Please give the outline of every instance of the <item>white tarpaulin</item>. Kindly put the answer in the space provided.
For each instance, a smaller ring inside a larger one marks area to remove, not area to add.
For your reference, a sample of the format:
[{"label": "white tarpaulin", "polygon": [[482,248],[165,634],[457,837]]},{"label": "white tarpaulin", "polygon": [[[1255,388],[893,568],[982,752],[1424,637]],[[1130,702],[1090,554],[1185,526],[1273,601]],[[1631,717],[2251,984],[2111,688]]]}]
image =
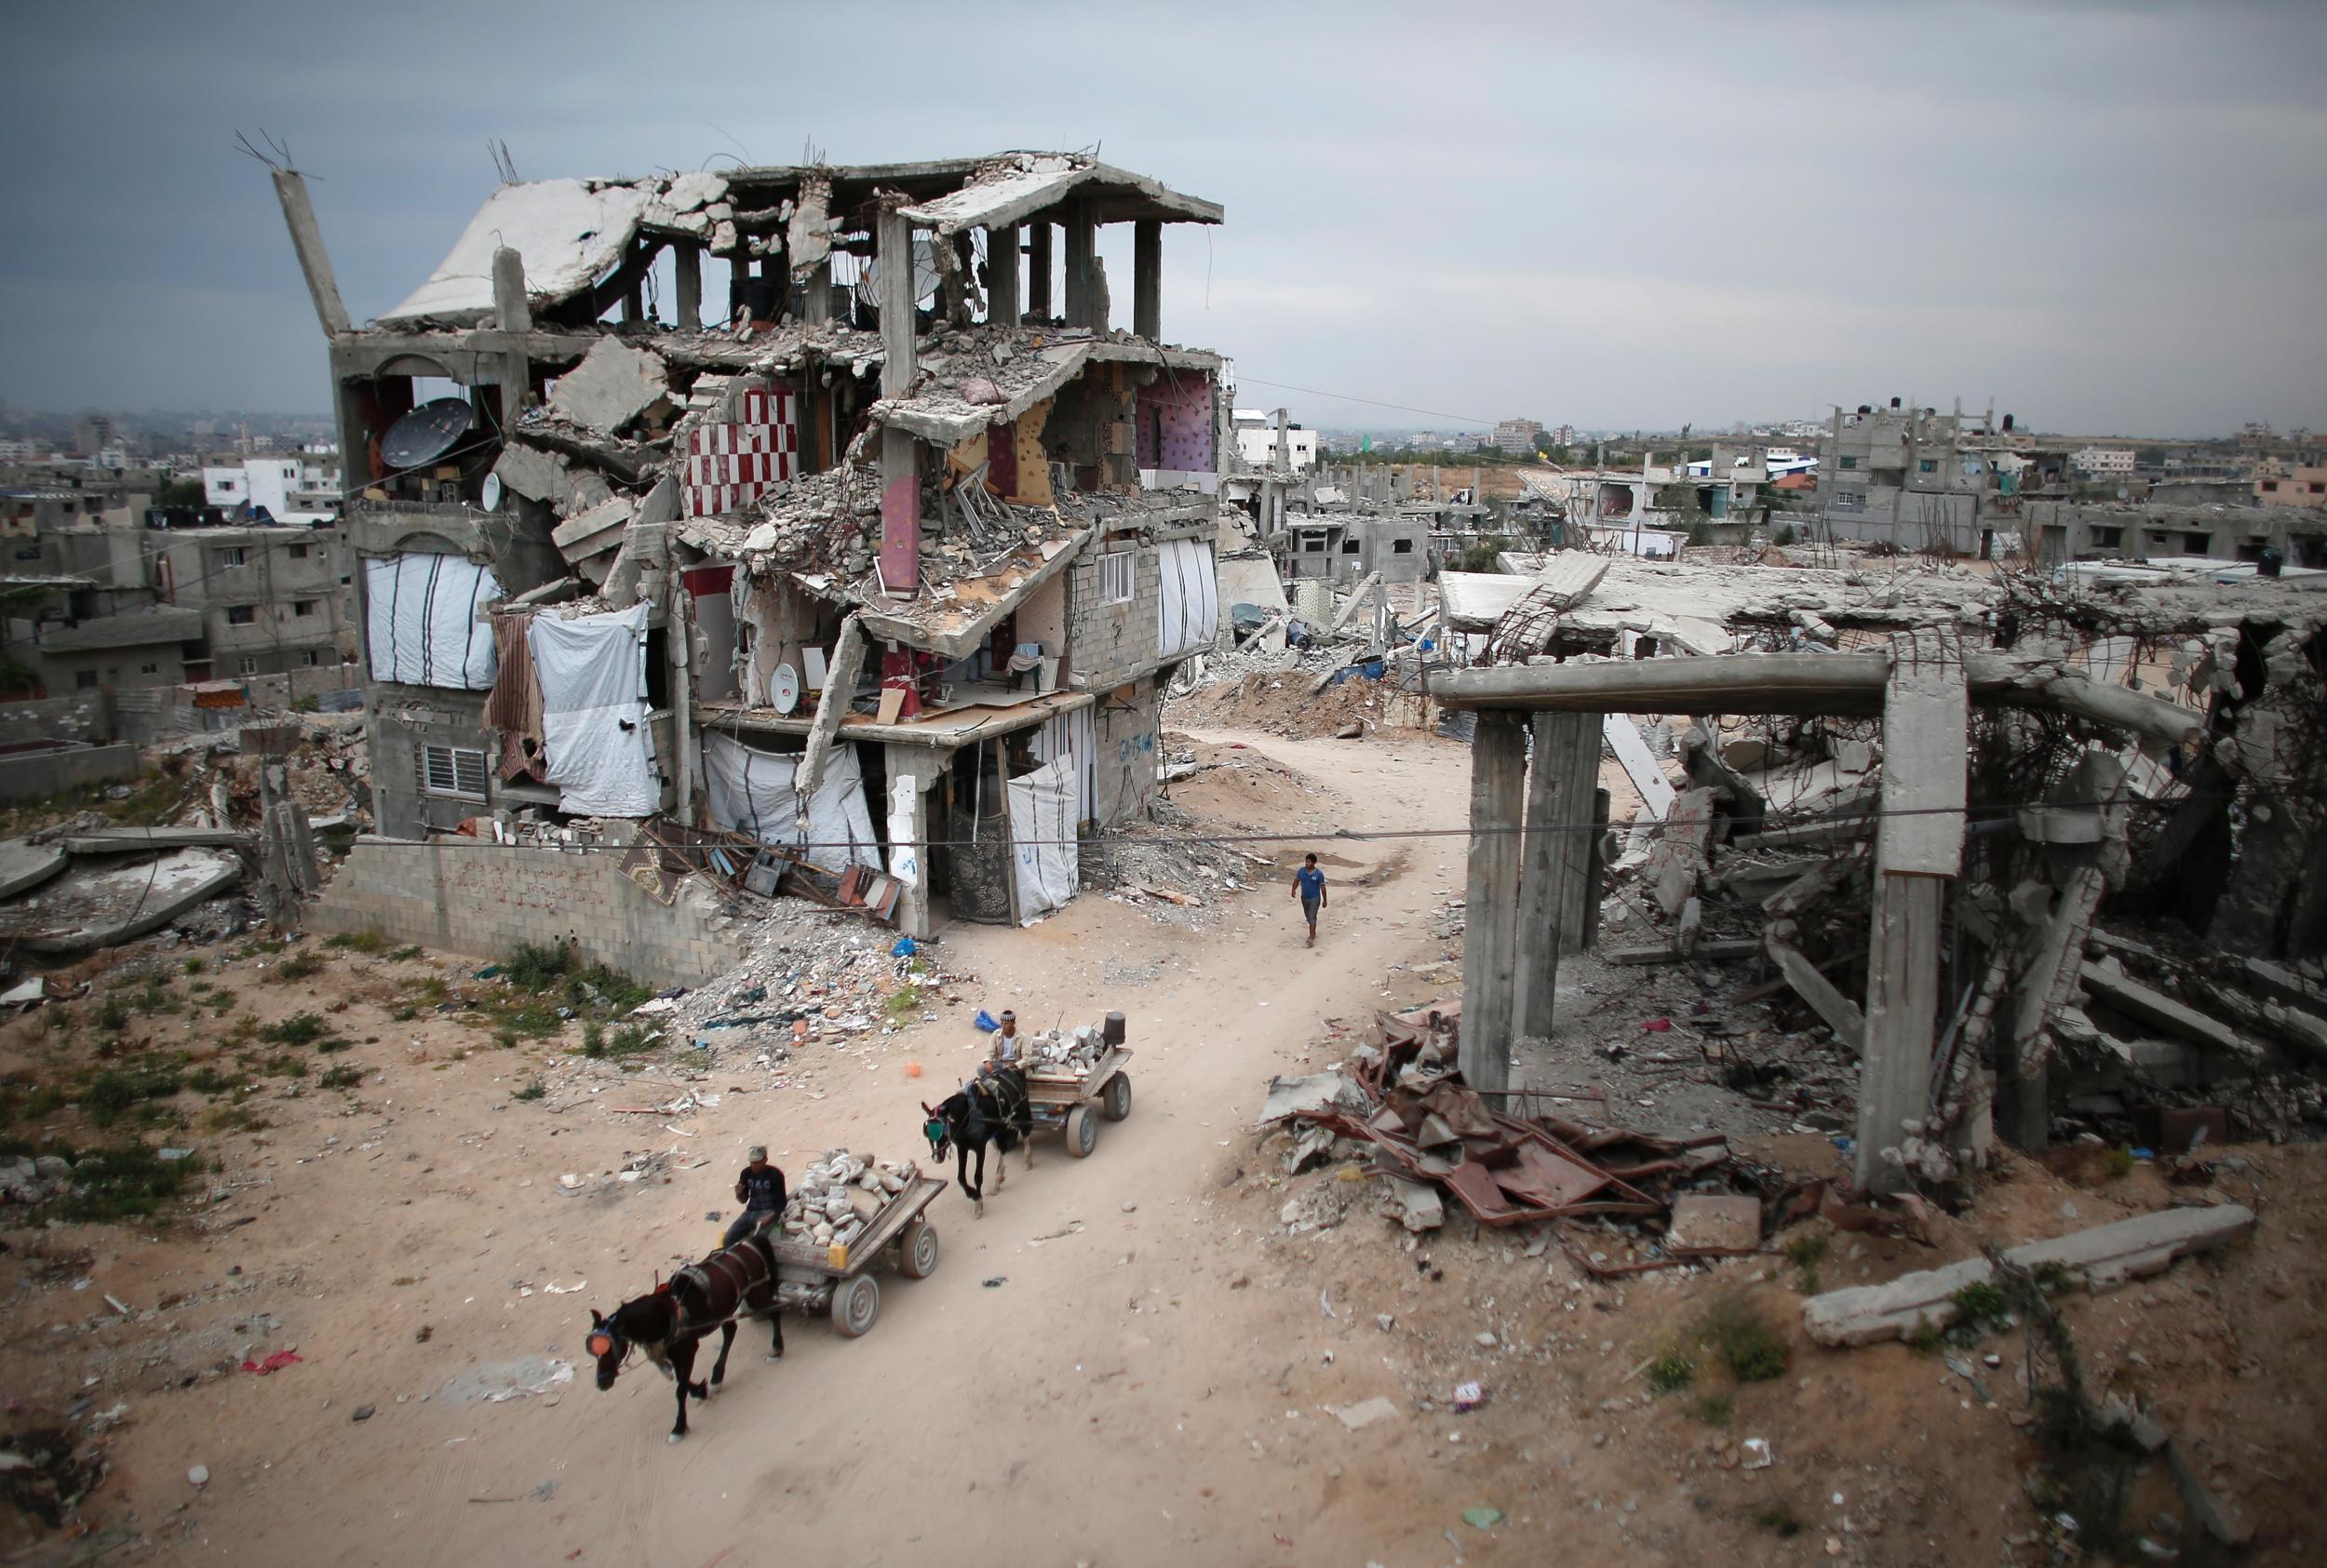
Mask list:
[{"label": "white tarpaulin", "polygon": [[1029,747],[1036,761],[1046,761],[1068,757],[1075,777],[1075,809],[1078,823],[1091,821],[1096,818],[1094,760],[1097,755],[1094,705],[1084,705],[1067,713],[1054,715],[1035,732]]},{"label": "white tarpaulin", "polygon": [[542,700],[545,777],[561,789],[559,810],[572,814],[641,818],[660,809],[660,778],[653,762],[645,672],[645,640],[650,606],[642,601],[625,610],[561,620],[546,613],[533,616],[527,635]]},{"label": "white tarpaulin", "polygon": [[1212,644],[1218,624],[1218,586],[1211,542],[1192,539],[1169,541],[1159,547],[1160,571],[1158,659],[1172,660]]},{"label": "white tarpaulin", "polygon": [[1007,784],[1009,821],[1014,843],[1016,885],[1021,923],[1063,906],[1077,891],[1079,873],[1073,757],[1062,755]]},{"label": "white tarpaulin", "polygon": [[497,661],[491,623],[478,617],[479,609],[502,597],[502,586],[490,570],[461,556],[432,553],[407,553],[386,558],[366,558],[367,644],[373,680],[469,690],[488,690],[496,683]]},{"label": "white tarpaulin", "polygon": [[724,733],[710,730],[704,735],[702,752],[707,798],[713,822],[762,842],[806,846],[811,862],[833,869],[853,863],[879,871],[882,864],[854,744],[838,743],[830,751],[820,784],[809,802],[807,835],[800,835],[794,781],[800,756],[757,750]]}]

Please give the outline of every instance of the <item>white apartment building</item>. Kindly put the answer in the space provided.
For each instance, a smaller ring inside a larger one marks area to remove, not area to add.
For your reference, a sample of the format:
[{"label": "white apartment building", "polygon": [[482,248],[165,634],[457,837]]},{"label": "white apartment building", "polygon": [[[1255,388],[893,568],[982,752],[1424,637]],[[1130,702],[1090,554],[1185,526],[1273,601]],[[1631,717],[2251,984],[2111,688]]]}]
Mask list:
[{"label": "white apartment building", "polygon": [[2083,474],[2097,478],[2131,477],[2134,472],[2134,453],[2132,448],[2093,446],[2081,448],[2070,455],[2071,465]]},{"label": "white apartment building", "polygon": [[[1277,438],[1272,413],[1252,409],[1237,409],[1233,415],[1238,453],[1246,465],[1263,470],[1274,466]],[[1314,468],[1317,456],[1316,431],[1289,423],[1285,433],[1292,473],[1306,473]]]}]

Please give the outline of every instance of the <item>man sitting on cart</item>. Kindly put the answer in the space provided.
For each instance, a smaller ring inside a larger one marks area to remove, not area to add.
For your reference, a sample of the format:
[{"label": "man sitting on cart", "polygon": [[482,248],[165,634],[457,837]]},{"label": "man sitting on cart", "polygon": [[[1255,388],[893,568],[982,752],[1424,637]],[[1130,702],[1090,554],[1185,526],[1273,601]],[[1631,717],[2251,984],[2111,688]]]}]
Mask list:
[{"label": "man sitting on cart", "polygon": [[746,1205],[743,1213],[728,1226],[722,1240],[722,1248],[732,1248],[747,1235],[762,1229],[783,1212],[787,1199],[787,1186],[784,1172],[769,1163],[765,1146],[754,1146],[748,1150],[749,1162],[741,1172],[734,1188],[736,1198]]},{"label": "man sitting on cart", "polygon": [[1018,1032],[1015,1012],[1006,1009],[1000,1015],[1000,1026],[990,1043],[988,1062],[992,1065],[1024,1066],[1025,1041]]}]

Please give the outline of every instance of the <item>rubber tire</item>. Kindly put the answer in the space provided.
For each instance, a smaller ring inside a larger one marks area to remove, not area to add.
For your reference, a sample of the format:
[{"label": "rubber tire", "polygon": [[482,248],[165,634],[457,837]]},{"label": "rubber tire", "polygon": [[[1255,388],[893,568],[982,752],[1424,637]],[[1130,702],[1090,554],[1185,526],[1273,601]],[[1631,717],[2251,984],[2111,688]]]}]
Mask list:
[{"label": "rubber tire", "polygon": [[917,1218],[907,1225],[899,1239],[898,1268],[908,1278],[917,1280],[925,1279],[935,1271],[939,1260],[939,1245],[937,1233],[928,1220]]},{"label": "rubber tire", "polygon": [[841,1337],[859,1338],[870,1331],[878,1318],[880,1307],[878,1284],[869,1274],[861,1274],[836,1283],[829,1310],[834,1328]]},{"label": "rubber tire", "polygon": [[1086,1158],[1096,1149],[1098,1129],[1098,1118],[1094,1115],[1094,1107],[1088,1105],[1076,1105],[1069,1112],[1065,1122],[1066,1151],[1072,1158]]},{"label": "rubber tire", "polygon": [[1132,1110],[1132,1091],[1127,1073],[1119,1072],[1112,1077],[1105,1087],[1100,1097],[1101,1114],[1108,1120],[1120,1122],[1127,1119]]}]

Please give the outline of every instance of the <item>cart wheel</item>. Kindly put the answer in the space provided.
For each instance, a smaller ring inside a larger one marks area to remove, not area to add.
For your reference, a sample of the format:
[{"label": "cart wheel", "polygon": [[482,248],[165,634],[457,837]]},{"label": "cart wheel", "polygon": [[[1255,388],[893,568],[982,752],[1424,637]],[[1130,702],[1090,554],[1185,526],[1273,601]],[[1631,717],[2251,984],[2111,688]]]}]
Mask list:
[{"label": "cart wheel", "polygon": [[1069,1112],[1065,1126],[1067,1151],[1073,1158],[1086,1158],[1095,1150],[1099,1125],[1090,1105],[1077,1105]]},{"label": "cart wheel", "polygon": [[906,1226],[899,1240],[899,1270],[908,1278],[918,1280],[926,1278],[934,1272],[939,1258],[939,1239],[935,1227],[924,1219],[916,1218]]},{"label": "cart wheel", "polygon": [[860,1337],[870,1330],[878,1317],[880,1305],[878,1285],[869,1274],[863,1274],[836,1283],[829,1310],[834,1328],[843,1337]]},{"label": "cart wheel", "polygon": [[1121,1121],[1127,1119],[1132,1109],[1132,1092],[1127,1073],[1118,1072],[1108,1083],[1101,1096],[1101,1112],[1107,1120]]}]

